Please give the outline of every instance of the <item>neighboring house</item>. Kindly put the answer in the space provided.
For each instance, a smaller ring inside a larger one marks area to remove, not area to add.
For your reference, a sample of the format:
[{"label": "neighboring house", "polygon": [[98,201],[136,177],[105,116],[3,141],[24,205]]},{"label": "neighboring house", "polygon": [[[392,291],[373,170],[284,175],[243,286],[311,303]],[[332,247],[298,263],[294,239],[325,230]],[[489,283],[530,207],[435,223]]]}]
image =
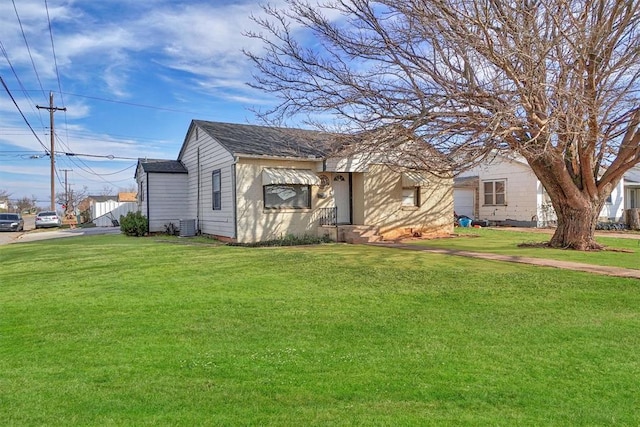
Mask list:
[{"label": "neighboring house", "polygon": [[137,193],[135,192],[119,192],[118,195],[118,201],[122,203],[129,202],[136,202],[137,204]]},{"label": "neighboring house", "polygon": [[624,209],[635,209],[640,208],[640,165],[637,165],[626,173],[624,177]]},{"label": "neighboring house", "polygon": [[331,135],[313,131],[193,120],[176,161],[139,159],[136,176],[139,188],[139,207],[148,218],[150,232],[162,232],[169,223],[195,222],[195,231],[227,240],[245,243],[269,240],[291,235],[327,235],[333,239],[359,241],[352,233],[376,233],[387,238],[420,233],[452,232],[453,200],[451,179],[437,178],[427,173],[387,165],[382,155],[343,157],[329,154]]},{"label": "neighboring house", "polygon": [[9,202],[8,199],[4,198],[2,199],[0,199],[0,210],[7,211],[9,206]]},{"label": "neighboring house", "polygon": [[[544,188],[524,159],[497,155],[491,159],[462,174],[454,180],[454,209],[456,214],[489,221],[494,224],[533,227],[543,227],[557,224],[557,219],[549,197]],[[622,181],[612,192],[601,212],[602,220],[619,221],[623,220],[625,200]]]}]

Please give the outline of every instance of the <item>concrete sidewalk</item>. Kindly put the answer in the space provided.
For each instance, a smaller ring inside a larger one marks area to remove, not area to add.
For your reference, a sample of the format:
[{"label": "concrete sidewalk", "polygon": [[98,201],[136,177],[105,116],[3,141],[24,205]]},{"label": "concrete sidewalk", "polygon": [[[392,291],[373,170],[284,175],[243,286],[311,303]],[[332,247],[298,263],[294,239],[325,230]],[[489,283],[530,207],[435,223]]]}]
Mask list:
[{"label": "concrete sidewalk", "polygon": [[416,245],[392,242],[375,242],[368,245],[424,252],[448,255],[461,256],[488,260],[528,264],[538,266],[558,268],[592,273],[610,276],[640,279],[640,270],[595,265],[573,262],[539,258],[525,257],[475,252],[459,250],[438,248],[432,248],[420,245]]}]

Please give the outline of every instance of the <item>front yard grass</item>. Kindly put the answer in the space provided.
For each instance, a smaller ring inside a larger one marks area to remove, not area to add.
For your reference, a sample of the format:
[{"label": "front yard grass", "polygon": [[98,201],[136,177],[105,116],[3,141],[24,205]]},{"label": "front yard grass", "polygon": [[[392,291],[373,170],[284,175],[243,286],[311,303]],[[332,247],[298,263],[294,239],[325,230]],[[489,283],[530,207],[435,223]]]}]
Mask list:
[{"label": "front yard grass", "polygon": [[612,266],[633,269],[640,269],[640,239],[609,237],[596,236],[596,240],[606,246],[606,250],[600,251],[586,252],[558,249],[536,246],[536,244],[547,242],[551,239],[551,234],[541,232],[509,231],[505,229],[455,227],[455,236],[448,238],[430,239],[407,241],[410,243],[429,247],[501,254],[515,256],[554,259],[564,261],[570,261],[598,265]]},{"label": "front yard grass", "polygon": [[640,382],[640,288],[638,280],[376,247],[332,244],[308,247],[250,249],[206,244],[173,244],[182,240],[139,238],[112,235],[61,239],[0,247],[0,417],[6,425],[436,425],[639,425],[637,386]]}]

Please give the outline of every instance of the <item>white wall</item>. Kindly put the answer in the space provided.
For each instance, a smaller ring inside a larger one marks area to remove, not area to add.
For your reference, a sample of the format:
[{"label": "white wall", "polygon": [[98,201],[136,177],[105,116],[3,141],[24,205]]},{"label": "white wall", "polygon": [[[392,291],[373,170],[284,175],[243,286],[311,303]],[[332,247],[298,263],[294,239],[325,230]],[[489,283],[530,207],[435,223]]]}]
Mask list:
[{"label": "white wall", "polygon": [[[187,174],[169,173],[148,173],[147,178],[149,203],[150,211],[146,214],[149,221],[149,232],[164,232],[167,224],[172,223],[177,227],[179,224],[180,219],[189,219],[187,207],[188,200],[187,189]],[[146,207],[146,200],[141,203]]]},{"label": "white wall", "polygon": [[622,221],[624,217],[624,183],[622,179],[617,186],[612,190],[611,195],[611,203],[605,203],[601,211],[600,216],[603,219],[614,221]]},{"label": "white wall", "polygon": [[[497,157],[489,163],[474,168],[460,175],[462,177],[479,176],[479,198],[478,215],[479,219],[485,219],[491,221],[504,221],[509,220],[529,222],[535,221],[538,215],[538,200],[541,188],[535,175],[528,165],[516,160],[511,160],[501,157]],[[483,182],[495,180],[506,180],[506,205],[484,205]]]},{"label": "white wall", "polygon": [[[235,204],[233,186],[233,170],[234,158],[228,151],[201,129],[197,133],[200,138],[196,139],[196,133],[192,128],[180,159],[189,171],[187,186],[188,190],[186,206],[187,219],[196,219],[196,228],[203,233],[222,237],[235,238],[235,224],[234,220]],[[212,201],[212,176],[213,170],[221,170],[221,210],[213,210]]]}]

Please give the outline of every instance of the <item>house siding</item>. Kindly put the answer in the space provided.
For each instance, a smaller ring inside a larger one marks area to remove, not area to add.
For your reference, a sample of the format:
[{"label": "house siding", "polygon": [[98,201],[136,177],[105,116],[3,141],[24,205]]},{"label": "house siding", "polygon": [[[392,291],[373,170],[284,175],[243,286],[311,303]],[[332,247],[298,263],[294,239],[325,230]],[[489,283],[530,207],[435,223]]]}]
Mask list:
[{"label": "house siding", "polygon": [[[487,220],[491,222],[538,227],[551,226],[556,225],[557,217],[546,192],[529,165],[524,162],[504,157],[495,157],[495,158],[460,175],[462,177],[478,176],[479,182],[476,190],[478,194],[477,218]],[[612,202],[605,204],[600,214],[600,219],[619,221],[624,215],[624,191],[623,186],[621,182],[611,193]],[[497,180],[505,180],[506,186],[506,203],[502,205],[489,205],[484,203],[483,190],[483,182]]]},{"label": "house siding", "polygon": [[[191,219],[195,219],[198,231],[205,234],[231,239],[235,238],[233,176],[234,156],[204,131],[201,130],[197,132],[193,131],[189,134],[183,154],[180,159],[189,171],[188,180],[188,205],[187,216]],[[212,175],[214,170],[220,170],[221,176],[221,209],[213,210],[213,200]]]},{"label": "house siding", "polygon": [[452,179],[438,178],[425,172],[422,173],[428,179],[428,183],[420,187],[420,207],[414,207],[402,206],[402,176],[400,172],[383,165],[370,165],[368,173],[364,175],[362,194],[367,196],[364,198],[363,224],[377,226],[382,234],[386,239],[418,233],[426,234],[449,233],[453,232],[453,204]]},{"label": "house siding", "polygon": [[246,243],[276,239],[289,235],[301,236],[306,235],[313,235],[317,234],[318,218],[317,208],[330,206],[331,196],[322,198],[318,197],[319,186],[311,186],[311,209],[265,209],[262,179],[262,168],[286,168],[316,170],[316,162],[258,159],[246,159],[240,158],[236,167],[237,221],[237,242]]},{"label": "house siding", "polygon": [[181,219],[186,219],[187,193],[187,174],[159,173],[150,173],[146,175],[146,184],[148,187],[145,197],[149,197],[149,212],[146,212],[147,200],[141,203],[145,207],[142,213],[146,215],[149,220],[149,232],[165,232],[165,225],[172,223],[178,227]]},{"label": "house siding", "polygon": [[[516,221],[528,225],[537,225],[538,215],[538,199],[542,197],[542,187],[538,185],[537,177],[527,165],[514,160],[496,158],[490,164],[482,165],[471,171],[470,175],[477,175],[479,179],[479,197],[478,214],[479,218],[491,221]],[[495,205],[485,204],[483,192],[483,182],[505,180],[505,205]]]}]

